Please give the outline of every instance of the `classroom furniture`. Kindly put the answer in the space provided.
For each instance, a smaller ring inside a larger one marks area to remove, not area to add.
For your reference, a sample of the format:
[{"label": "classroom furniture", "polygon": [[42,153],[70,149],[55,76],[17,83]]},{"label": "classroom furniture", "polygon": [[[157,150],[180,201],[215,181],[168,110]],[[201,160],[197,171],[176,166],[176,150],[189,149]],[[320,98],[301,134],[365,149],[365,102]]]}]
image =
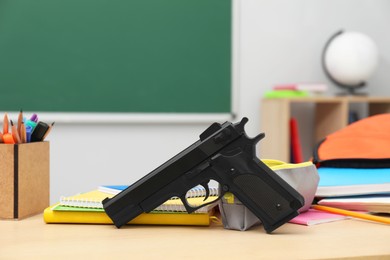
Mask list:
[{"label": "classroom furniture", "polygon": [[111,225],[44,224],[41,214],[21,221],[0,221],[0,241],[1,245],[0,254],[0,259],[117,259],[197,259],[201,258],[216,259],[336,259],[344,258],[349,259],[355,258],[363,259],[390,259],[389,239],[390,235],[390,229],[388,225],[358,220],[345,220],[312,226],[306,226],[291,224],[286,224],[276,230],[271,234],[266,234],[262,227],[258,226],[248,231],[238,231],[226,230],[220,225],[216,224],[210,227],[172,226],[126,226],[118,229]]},{"label": "classroom furniture", "polygon": [[[313,128],[313,136],[306,136],[300,135],[300,139],[309,138],[314,145],[323,139],[327,135],[347,126],[349,114],[353,105],[361,105],[365,107],[368,116],[383,113],[390,113],[390,97],[348,96],[329,97],[285,98],[261,99],[261,131],[265,133],[266,137],[260,142],[260,154],[261,158],[268,158],[277,159],[288,162],[290,161],[290,130],[289,121],[292,116],[292,110],[293,106],[307,108],[309,104],[309,110],[314,111],[313,125],[305,126]],[[300,128],[303,126],[298,124]]]},{"label": "classroom furniture", "polygon": [[23,110],[34,111],[63,112],[113,112],[146,113],[231,113],[232,18],[232,0],[192,0],[188,1],[166,0],[116,0],[106,1],[84,0],[42,0],[36,1],[14,0],[0,1],[0,85],[8,88],[2,93],[8,97],[1,102],[1,111],[19,111],[23,103]]}]

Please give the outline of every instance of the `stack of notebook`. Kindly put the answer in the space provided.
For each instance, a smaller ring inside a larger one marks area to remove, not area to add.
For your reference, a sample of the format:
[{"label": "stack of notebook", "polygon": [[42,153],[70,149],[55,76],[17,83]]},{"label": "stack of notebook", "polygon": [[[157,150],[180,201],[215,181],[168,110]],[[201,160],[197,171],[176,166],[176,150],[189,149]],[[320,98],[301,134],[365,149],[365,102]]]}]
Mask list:
[{"label": "stack of notebook", "polygon": [[313,160],[318,167],[318,171],[320,180],[316,195],[319,200],[318,204],[322,206],[335,207],[346,210],[368,211],[378,213],[390,213],[390,113],[374,115],[357,121],[337,131],[326,136],[326,138],[318,144],[314,150],[313,156]]},{"label": "stack of notebook", "polygon": [[348,210],[366,211],[384,213],[390,213],[390,169],[388,168],[369,169],[335,168],[330,168],[324,167],[318,169],[320,180],[316,195],[319,199],[318,203],[319,205],[335,207]]},{"label": "stack of notebook", "polygon": [[[111,198],[128,186],[102,186],[95,190],[68,197],[61,197],[60,202],[45,209],[43,216],[46,223],[74,223],[97,224],[113,224],[112,220],[105,214],[102,204],[102,200],[108,197]],[[150,213],[143,213],[128,223],[131,224],[173,225],[198,225],[209,226],[214,214],[214,209],[217,204],[217,202],[211,204],[203,207],[191,214],[188,214],[181,200],[177,198],[172,198]],[[195,207],[211,201],[215,201],[218,197],[218,189],[215,187],[210,187],[210,197],[204,201],[206,192],[202,186],[197,186],[189,191],[186,196],[189,204]]]}]

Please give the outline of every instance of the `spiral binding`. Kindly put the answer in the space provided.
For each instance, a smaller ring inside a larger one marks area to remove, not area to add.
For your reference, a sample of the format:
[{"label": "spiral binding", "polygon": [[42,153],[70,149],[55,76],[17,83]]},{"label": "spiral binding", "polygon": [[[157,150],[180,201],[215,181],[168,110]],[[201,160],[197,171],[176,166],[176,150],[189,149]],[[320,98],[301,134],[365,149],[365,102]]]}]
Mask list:
[{"label": "spiral binding", "polygon": [[66,197],[62,196],[60,198],[60,205],[65,206],[74,207],[93,208],[103,208],[103,206],[101,200],[87,199],[78,199],[70,197]]},{"label": "spiral binding", "polygon": [[[206,191],[204,187],[200,185],[198,185],[191,189],[186,193],[186,198],[202,197],[206,196]],[[209,196],[218,196],[218,187],[209,187],[209,192],[210,192]]]},{"label": "spiral binding", "polygon": [[[92,199],[88,198],[82,199],[78,198],[61,196],[60,199],[60,205],[65,206],[71,207],[94,208],[103,209],[102,201],[99,199]],[[187,211],[181,201],[176,197],[174,197],[169,200],[178,200],[178,203],[165,203],[156,208],[154,211],[179,212]],[[197,198],[206,196],[206,191],[204,187],[199,185],[189,190],[186,194],[186,198]],[[218,187],[209,187],[210,195],[211,197],[218,196]],[[203,200],[200,200],[199,203],[192,204],[190,205],[195,207],[205,203]],[[195,212],[199,212],[198,213],[207,211],[207,206],[206,209],[200,209]]]}]

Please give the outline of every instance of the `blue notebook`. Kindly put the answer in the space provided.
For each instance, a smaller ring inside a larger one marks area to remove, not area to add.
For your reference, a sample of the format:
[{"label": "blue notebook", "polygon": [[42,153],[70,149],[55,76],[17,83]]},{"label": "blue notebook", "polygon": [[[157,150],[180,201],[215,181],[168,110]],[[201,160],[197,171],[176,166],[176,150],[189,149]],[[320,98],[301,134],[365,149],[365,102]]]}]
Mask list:
[{"label": "blue notebook", "polygon": [[390,168],[379,168],[375,169],[359,168],[336,168],[320,167],[318,171],[320,178],[319,186],[316,193],[316,197],[343,196],[358,195],[373,194],[390,193]]},{"label": "blue notebook", "polygon": [[376,184],[390,182],[390,168],[367,169],[357,168],[337,168],[319,167],[318,171],[320,178],[319,186],[334,186],[357,185]]},{"label": "blue notebook", "polygon": [[115,195],[124,190],[129,186],[126,185],[106,185],[102,186],[99,186],[98,189],[99,191]]}]

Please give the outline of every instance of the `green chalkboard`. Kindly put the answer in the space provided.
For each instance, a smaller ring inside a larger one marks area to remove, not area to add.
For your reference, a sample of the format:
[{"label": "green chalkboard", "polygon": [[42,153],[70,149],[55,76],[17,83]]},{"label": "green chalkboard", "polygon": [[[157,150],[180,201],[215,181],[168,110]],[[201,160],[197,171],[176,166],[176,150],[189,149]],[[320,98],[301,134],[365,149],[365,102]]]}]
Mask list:
[{"label": "green chalkboard", "polygon": [[231,18],[232,7],[231,0],[0,0],[0,86],[1,94],[0,111],[17,111],[21,108],[26,111],[82,112],[210,113],[231,113]]}]

